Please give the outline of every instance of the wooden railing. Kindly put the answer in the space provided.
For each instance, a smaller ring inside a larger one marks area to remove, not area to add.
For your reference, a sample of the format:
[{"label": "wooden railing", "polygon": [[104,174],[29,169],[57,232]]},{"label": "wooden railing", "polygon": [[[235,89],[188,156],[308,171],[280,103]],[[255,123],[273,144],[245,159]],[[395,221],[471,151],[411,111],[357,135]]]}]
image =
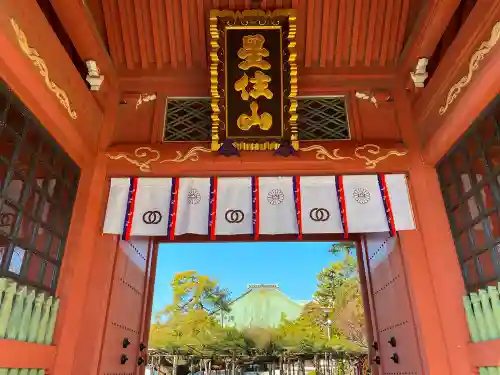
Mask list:
[{"label": "wooden railing", "polygon": [[476,293],[471,293],[463,297],[464,306],[472,342],[479,342],[491,340],[500,339],[500,301],[499,296],[500,282],[498,287],[488,285],[487,290],[480,290]]},{"label": "wooden railing", "polygon": [[[493,366],[479,367],[479,375],[500,375],[500,366],[495,366],[499,363],[497,355],[492,361],[484,359],[489,357],[487,352],[493,350],[495,353],[500,339],[500,282],[497,286],[488,286],[486,290],[480,290],[476,293],[471,293],[463,297],[463,301],[468,325],[472,343],[483,343],[470,346],[469,351],[476,354],[471,355],[480,362],[491,362]],[[481,346],[480,351],[473,346]]]},{"label": "wooden railing", "polygon": [[[17,342],[24,342],[43,345],[51,345],[53,341],[53,336],[59,308],[59,300],[42,292],[31,289],[25,286],[21,286],[12,280],[4,278],[0,278],[0,340],[4,339],[4,343],[10,340]],[[0,368],[0,375],[45,375],[45,369],[27,368]]]}]

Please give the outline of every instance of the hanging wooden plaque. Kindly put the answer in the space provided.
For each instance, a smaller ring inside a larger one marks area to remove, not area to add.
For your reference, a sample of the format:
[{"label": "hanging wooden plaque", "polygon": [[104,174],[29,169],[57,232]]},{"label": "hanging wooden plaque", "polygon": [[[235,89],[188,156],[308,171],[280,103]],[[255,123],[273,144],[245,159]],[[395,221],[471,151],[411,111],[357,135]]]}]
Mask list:
[{"label": "hanging wooden plaque", "polygon": [[295,42],[296,26],[296,17],[295,10],[276,10],[272,12],[266,12],[259,10],[248,10],[241,12],[213,10],[210,13],[211,57],[212,150],[216,151],[224,144],[230,143],[239,150],[275,150],[285,143],[298,150],[297,119],[297,75]]}]

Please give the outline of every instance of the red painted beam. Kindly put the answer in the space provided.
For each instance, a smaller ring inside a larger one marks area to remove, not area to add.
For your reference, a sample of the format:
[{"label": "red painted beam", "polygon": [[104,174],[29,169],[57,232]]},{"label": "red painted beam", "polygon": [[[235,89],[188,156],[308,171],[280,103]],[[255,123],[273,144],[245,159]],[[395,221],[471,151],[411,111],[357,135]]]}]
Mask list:
[{"label": "red painted beam", "polygon": [[22,368],[45,369],[51,369],[53,365],[56,351],[56,347],[55,346],[24,342],[13,340],[0,339],[0,364],[0,368]]},{"label": "red painted beam", "polygon": [[[204,69],[174,69],[160,70],[152,69],[150,70],[140,70],[132,72],[128,70],[119,71],[120,79],[120,88],[123,92],[144,93],[161,93],[171,97],[210,97],[210,91],[209,71]],[[332,95],[354,89],[385,89],[394,87],[395,77],[395,70],[383,68],[365,68],[311,69],[300,69],[298,76],[299,95]]]},{"label": "red painted beam", "polygon": [[234,177],[239,176],[274,176],[278,172],[282,176],[305,175],[322,175],[362,173],[405,173],[409,167],[409,152],[403,144],[393,141],[374,140],[361,142],[350,140],[317,142],[313,141],[304,141],[300,143],[301,150],[296,155],[288,157],[273,156],[273,152],[241,151],[241,157],[229,157],[221,156],[216,152],[209,151],[210,144],[199,142],[168,142],[155,145],[147,144],[127,144],[115,145],[106,150],[107,164],[107,174],[112,177],[135,176],[155,177],[178,176],[195,176],[199,177],[212,176]]},{"label": "red painted beam", "polygon": [[476,343],[471,343],[468,345],[468,349],[471,362],[474,367],[495,367],[500,366],[500,339]]},{"label": "red painted beam", "polygon": [[431,165],[435,165],[448,151],[459,138],[469,127],[472,122],[478,117],[481,112],[499,93],[500,81],[500,46],[497,46],[475,77],[471,83],[458,98],[450,114],[443,119],[442,122],[433,122],[438,124],[437,129],[428,139],[425,143],[423,154],[423,159]]}]

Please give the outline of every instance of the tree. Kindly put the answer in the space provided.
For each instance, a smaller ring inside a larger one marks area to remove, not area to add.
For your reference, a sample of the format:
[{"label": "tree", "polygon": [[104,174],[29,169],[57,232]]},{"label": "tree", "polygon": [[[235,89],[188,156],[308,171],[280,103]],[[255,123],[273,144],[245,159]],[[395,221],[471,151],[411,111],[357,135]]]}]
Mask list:
[{"label": "tree", "polygon": [[193,309],[201,309],[211,313],[217,310],[221,310],[228,311],[229,307],[229,300],[230,294],[227,289],[223,289],[218,285],[217,281],[209,278],[208,276],[200,275],[195,271],[187,271],[175,274],[171,284],[173,291],[173,303],[168,308],[169,311],[189,311]]},{"label": "tree", "polygon": [[338,255],[338,254],[342,255],[344,253],[351,254],[355,248],[355,243],[353,242],[340,242],[332,245],[328,252],[332,253],[334,255]]},{"label": "tree", "polygon": [[199,275],[196,271],[186,271],[175,274],[170,284],[173,292],[173,303],[165,307],[165,309],[157,314],[157,322],[151,326],[150,342],[152,347],[176,353],[189,351],[200,352],[224,339],[226,334],[214,315],[213,312],[218,310],[229,311],[229,293],[226,289],[222,289],[215,280],[203,275]]},{"label": "tree", "polygon": [[347,284],[352,285],[347,280],[354,280],[358,281],[357,270],[357,264],[355,258],[348,253],[347,252],[342,260],[330,263],[330,265],[322,270],[317,276],[318,284],[318,289],[313,295],[316,302],[322,306],[332,308],[335,304],[337,298],[343,295],[343,293],[339,293],[339,289],[345,288]]},{"label": "tree", "polygon": [[333,254],[343,256],[340,260],[331,263],[328,267],[324,269],[317,275],[318,283],[318,288],[314,295],[315,300],[322,306],[331,309],[332,324],[338,332],[351,342],[362,347],[366,347],[366,337],[364,315],[364,311],[360,291],[359,276],[357,270],[357,263],[355,257],[351,254],[354,247],[354,243],[339,243],[333,245],[329,251]]},{"label": "tree", "polygon": [[282,321],[279,327],[275,329],[273,334],[272,345],[290,354],[313,354],[331,351],[332,350],[344,352],[362,352],[363,348],[354,343],[350,342],[335,326],[329,327],[327,321],[332,317],[324,308],[314,303],[309,303],[304,309],[301,315],[296,320],[287,320],[286,317],[282,317]]}]

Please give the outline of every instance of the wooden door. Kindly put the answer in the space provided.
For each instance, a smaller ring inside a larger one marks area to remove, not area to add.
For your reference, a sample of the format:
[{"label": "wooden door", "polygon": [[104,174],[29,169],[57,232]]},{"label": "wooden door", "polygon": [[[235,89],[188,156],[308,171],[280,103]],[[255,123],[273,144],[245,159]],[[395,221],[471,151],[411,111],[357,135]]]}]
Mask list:
[{"label": "wooden door", "polygon": [[[403,262],[403,254],[398,237],[390,237],[388,233],[374,233],[365,235],[362,242],[363,248],[363,262],[366,273],[367,284],[371,315],[373,336],[375,350],[372,350],[372,365],[375,373],[382,375],[398,374],[413,375],[422,374],[422,365],[418,345],[413,315],[407,285]],[[374,361],[378,357],[380,364]]]},{"label": "wooden door", "polygon": [[[149,319],[143,315],[148,311],[146,307],[149,294],[149,281],[151,273],[151,263],[153,243],[148,239],[133,239],[129,241],[119,241],[115,263],[110,297],[99,370],[98,375],[135,375],[144,373],[147,350],[147,342],[143,342],[146,326],[145,321]],[[142,343],[145,347],[141,350]],[[143,362],[139,364],[141,357]]]}]

